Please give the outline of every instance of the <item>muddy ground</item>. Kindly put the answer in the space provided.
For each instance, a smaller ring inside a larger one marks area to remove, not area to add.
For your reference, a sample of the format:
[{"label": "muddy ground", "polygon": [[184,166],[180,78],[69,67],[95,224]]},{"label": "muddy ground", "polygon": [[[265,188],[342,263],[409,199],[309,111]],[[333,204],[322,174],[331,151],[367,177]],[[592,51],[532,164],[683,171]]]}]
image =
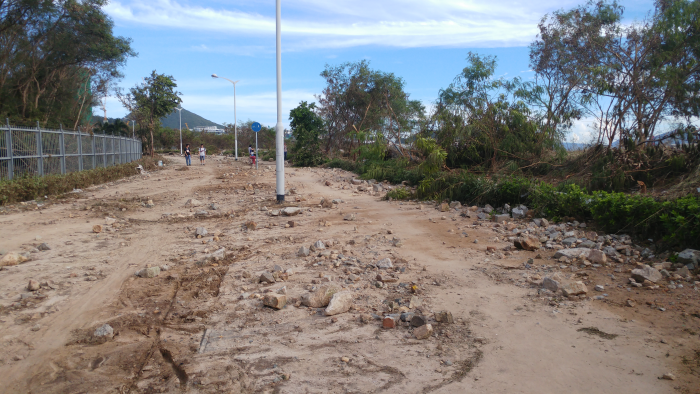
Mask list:
[{"label": "muddy ground", "polygon": [[[174,159],[163,170],[78,192],[64,198],[2,208],[2,252],[30,252],[30,261],[0,270],[0,392],[7,393],[369,393],[373,392],[442,393],[467,392],[500,393],[700,393],[700,309],[695,288],[628,288],[628,268],[613,264],[576,273],[589,287],[589,298],[575,301],[542,293],[535,283],[543,276],[568,269],[552,257],[553,251],[486,253],[487,246],[502,250],[512,245],[494,223],[465,218],[456,211],[440,213],[432,203],[386,202],[377,192],[359,192],[349,181],[353,175],[340,170],[287,168],[287,207],[302,207],[302,213],[294,217],[276,216],[274,163],[263,163],[258,172],[230,158],[210,158],[206,166],[193,166],[183,171],[184,160]],[[322,309],[303,306],[301,297],[322,286],[333,286],[354,296],[349,312],[326,317]],[[399,321],[396,328],[382,329],[383,317],[403,313],[423,315],[434,331],[429,339],[416,340],[411,323]],[[287,305],[280,310],[263,306],[263,297],[270,293],[286,295]],[[166,268],[153,278],[135,276],[136,271],[153,266]],[[298,250],[321,240],[327,247],[300,257]],[[595,284],[604,285],[608,296],[604,301],[591,298]],[[435,313],[449,310],[455,322],[435,322]],[[114,335],[95,336],[96,329],[108,323]],[[275,274],[275,283],[260,283],[260,275],[266,272]],[[376,263],[385,258],[392,260],[393,269],[378,269]],[[325,208],[318,204],[323,197],[339,202]],[[39,282],[40,290],[27,290],[30,279]],[[202,206],[185,206],[189,198],[201,201]],[[207,235],[196,238],[196,227],[205,227]],[[45,242],[51,250],[34,249]],[[671,372],[676,380],[660,378]],[[208,258],[218,250],[220,259]]]}]

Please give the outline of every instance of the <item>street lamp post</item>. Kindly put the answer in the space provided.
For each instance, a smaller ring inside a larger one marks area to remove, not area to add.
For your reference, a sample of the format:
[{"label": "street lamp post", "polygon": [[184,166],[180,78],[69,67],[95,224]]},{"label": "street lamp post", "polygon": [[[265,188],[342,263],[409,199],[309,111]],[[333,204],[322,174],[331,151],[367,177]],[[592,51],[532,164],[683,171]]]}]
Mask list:
[{"label": "street lamp post", "polygon": [[131,120],[132,124],[132,138],[135,138],[135,120]]},{"label": "street lamp post", "polygon": [[284,130],[282,122],[282,103],[281,74],[281,0],[276,0],[276,69],[277,91],[277,112],[276,135],[276,191],[278,203],[283,203],[285,198],[284,179]]},{"label": "street lamp post", "polygon": [[236,102],[236,84],[241,80],[233,81],[224,77],[220,77],[216,74],[212,74],[212,78],[219,78],[224,79],[232,83],[234,87],[234,129],[235,151],[235,158],[236,162],[238,160],[237,129],[237,125]]},{"label": "street lamp post", "polygon": [[174,108],[179,111],[179,120],[180,138],[180,143],[181,157],[183,153],[182,131],[181,124],[182,124],[181,119],[181,111],[184,109],[182,108]]}]

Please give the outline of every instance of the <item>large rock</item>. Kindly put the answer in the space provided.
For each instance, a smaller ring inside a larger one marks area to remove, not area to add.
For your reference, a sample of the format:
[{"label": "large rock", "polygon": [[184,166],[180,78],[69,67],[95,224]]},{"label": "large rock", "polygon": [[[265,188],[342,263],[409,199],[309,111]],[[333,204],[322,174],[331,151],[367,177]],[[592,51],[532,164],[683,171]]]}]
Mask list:
[{"label": "large rock", "polygon": [[301,300],[302,305],[313,308],[320,308],[328,306],[332,297],[340,290],[335,286],[320,286],[315,292],[307,294],[302,295]]},{"label": "large rock", "polygon": [[559,258],[564,256],[568,258],[573,259],[581,257],[586,257],[590,254],[590,249],[586,248],[572,248],[570,249],[561,249],[555,253],[554,258]]},{"label": "large rock", "polygon": [[535,251],[539,249],[542,245],[538,240],[533,237],[523,237],[515,240],[514,242],[514,246],[520,249],[523,249],[529,251]]},{"label": "large rock", "polygon": [[97,328],[93,335],[96,337],[112,337],[114,333],[114,331],[112,327],[108,324],[105,324],[98,328]]},{"label": "large rock", "polygon": [[28,259],[24,256],[23,255],[18,253],[19,252],[10,252],[3,256],[0,260],[0,266],[12,266],[20,264],[27,261]]},{"label": "large rock", "polygon": [[286,295],[271,293],[269,293],[264,296],[263,301],[263,305],[276,309],[281,309],[285,306],[286,302]]},{"label": "large rock", "polygon": [[692,249],[686,249],[678,254],[678,262],[684,264],[684,265],[693,264],[696,269],[700,264],[700,251]]},{"label": "large rock", "polygon": [[301,213],[301,209],[297,207],[289,207],[282,209],[281,212],[284,216],[295,216]]},{"label": "large rock", "polygon": [[414,329],[413,334],[415,338],[420,340],[429,338],[432,334],[433,333],[433,329],[431,324],[425,324],[425,325],[418,327]]},{"label": "large rock", "polygon": [[325,311],[325,315],[330,316],[339,314],[347,312],[352,304],[353,300],[353,294],[349,292],[340,292],[334,294],[329,303]]},{"label": "large rock", "polygon": [[562,286],[563,295],[568,296],[585,295],[587,292],[587,288],[585,284],[581,281],[571,282],[567,283]]},{"label": "large rock", "polygon": [[638,283],[642,283],[646,280],[656,283],[657,281],[661,280],[663,276],[659,271],[652,267],[647,265],[645,265],[639,268],[632,270],[631,274],[632,278],[636,280]]}]

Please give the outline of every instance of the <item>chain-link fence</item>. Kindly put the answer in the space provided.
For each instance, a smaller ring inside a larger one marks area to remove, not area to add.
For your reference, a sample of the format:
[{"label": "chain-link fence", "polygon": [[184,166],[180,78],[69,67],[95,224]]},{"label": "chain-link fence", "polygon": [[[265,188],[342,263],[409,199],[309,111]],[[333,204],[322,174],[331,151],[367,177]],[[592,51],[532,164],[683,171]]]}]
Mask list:
[{"label": "chain-link fence", "polygon": [[42,176],[48,174],[63,174],[71,172],[111,166],[137,160],[142,157],[142,141],[135,139],[118,136],[91,134],[85,132],[41,128],[38,123],[36,128],[11,126],[8,119],[5,125],[0,125],[0,179],[12,179],[17,176],[30,175]]}]

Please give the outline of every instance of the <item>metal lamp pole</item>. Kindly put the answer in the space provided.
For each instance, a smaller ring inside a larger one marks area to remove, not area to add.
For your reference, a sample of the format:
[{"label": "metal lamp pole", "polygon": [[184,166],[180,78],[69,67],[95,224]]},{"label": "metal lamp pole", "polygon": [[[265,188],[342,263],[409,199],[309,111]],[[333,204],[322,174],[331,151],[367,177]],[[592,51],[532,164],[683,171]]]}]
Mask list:
[{"label": "metal lamp pole", "polygon": [[132,124],[132,138],[135,138],[135,120],[131,120]]},{"label": "metal lamp pole", "polygon": [[181,124],[182,124],[181,119],[181,112],[183,108],[174,108],[179,111],[179,120],[180,138],[180,143],[181,157],[183,153],[182,131]]},{"label": "metal lamp pole", "polygon": [[276,0],[276,69],[277,91],[277,112],[276,135],[276,185],[277,203],[283,203],[285,198],[284,177],[284,130],[282,122],[282,109],[281,68],[281,0]]},{"label": "metal lamp pole", "polygon": [[217,78],[224,79],[232,83],[234,87],[234,134],[235,144],[235,158],[236,162],[238,160],[237,129],[237,125],[236,102],[236,84],[241,80],[233,81],[224,77],[220,77],[216,74],[212,74],[212,78]]}]

